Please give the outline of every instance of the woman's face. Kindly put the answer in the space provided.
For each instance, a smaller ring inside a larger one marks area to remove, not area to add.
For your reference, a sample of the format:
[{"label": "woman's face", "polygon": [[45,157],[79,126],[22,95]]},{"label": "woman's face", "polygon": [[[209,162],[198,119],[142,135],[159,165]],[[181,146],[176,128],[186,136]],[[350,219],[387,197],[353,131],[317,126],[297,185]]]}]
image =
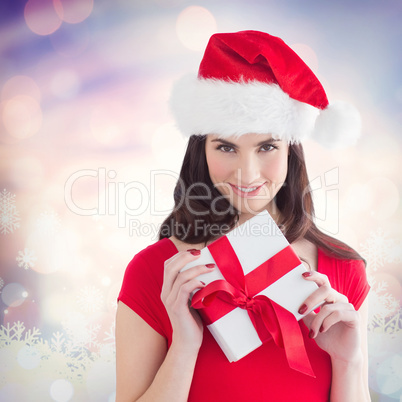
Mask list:
[{"label": "woman's face", "polygon": [[287,173],[288,151],[288,143],[278,140],[274,140],[271,135],[254,134],[250,133],[237,137],[231,137],[223,139],[213,134],[207,135],[206,144],[206,155],[210,178],[215,186],[240,213],[240,221],[243,222],[253,215],[266,209],[272,213],[274,209],[274,203],[273,199],[285,181]]}]

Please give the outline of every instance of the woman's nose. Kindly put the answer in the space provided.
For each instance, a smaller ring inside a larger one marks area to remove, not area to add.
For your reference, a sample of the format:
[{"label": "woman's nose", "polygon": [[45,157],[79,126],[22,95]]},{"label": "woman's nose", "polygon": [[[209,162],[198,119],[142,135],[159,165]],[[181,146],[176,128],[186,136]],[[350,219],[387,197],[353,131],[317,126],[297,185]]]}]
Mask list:
[{"label": "woman's nose", "polygon": [[259,180],[261,174],[260,169],[260,163],[257,157],[251,156],[243,156],[239,162],[236,173],[236,179],[239,185],[243,185],[245,186],[253,183]]}]

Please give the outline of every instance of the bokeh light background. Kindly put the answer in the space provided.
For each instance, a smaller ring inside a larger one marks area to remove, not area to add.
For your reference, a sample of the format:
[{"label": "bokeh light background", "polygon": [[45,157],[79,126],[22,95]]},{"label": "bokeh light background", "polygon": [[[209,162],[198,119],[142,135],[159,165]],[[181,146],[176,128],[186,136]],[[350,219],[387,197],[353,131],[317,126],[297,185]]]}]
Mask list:
[{"label": "bokeh light background", "polygon": [[173,80],[190,71],[195,72],[209,36],[215,32],[257,29],[282,37],[304,58],[325,85],[329,98],[352,101],[362,112],[364,135],[356,147],[330,152],[311,142],[304,144],[321,228],[354,246],[368,261],[367,270],[372,287],[368,331],[370,364],[369,377],[373,401],[400,401],[402,378],[401,333],[401,163],[402,81],[401,38],[402,3],[398,0],[382,2],[370,0],[340,1],[208,1],[195,3],[184,0],[13,0],[0,2],[0,293],[0,401],[113,401],[115,388],[114,323],[117,296],[126,265],[135,253],[156,240],[155,231],[172,204],[172,191],[186,144],[175,128],[166,103]]}]

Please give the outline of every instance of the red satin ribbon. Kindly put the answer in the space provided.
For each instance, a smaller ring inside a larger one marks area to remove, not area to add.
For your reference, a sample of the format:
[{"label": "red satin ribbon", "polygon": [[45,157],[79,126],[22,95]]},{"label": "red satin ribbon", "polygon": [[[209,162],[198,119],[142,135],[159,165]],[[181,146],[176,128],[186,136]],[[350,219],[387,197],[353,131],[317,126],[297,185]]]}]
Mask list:
[{"label": "red satin ribbon", "polygon": [[264,295],[257,295],[263,290],[300,264],[300,260],[289,245],[285,248],[245,276],[241,265],[227,237],[224,236],[207,246],[225,279],[212,282],[195,294],[192,300],[192,307],[199,309],[204,321],[207,325],[211,324],[238,307],[246,309],[260,339],[263,343],[272,338],[276,345],[284,349],[290,367],[305,374],[315,377],[305,349],[303,338],[298,322],[293,314]]}]

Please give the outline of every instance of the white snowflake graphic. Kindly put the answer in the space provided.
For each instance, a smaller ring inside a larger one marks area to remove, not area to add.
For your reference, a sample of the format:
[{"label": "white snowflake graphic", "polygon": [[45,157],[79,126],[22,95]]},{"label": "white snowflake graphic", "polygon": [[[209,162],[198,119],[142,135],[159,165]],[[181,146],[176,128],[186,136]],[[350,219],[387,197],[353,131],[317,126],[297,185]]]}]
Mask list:
[{"label": "white snowflake graphic", "polygon": [[37,220],[36,224],[36,228],[38,232],[44,235],[52,236],[58,233],[60,226],[61,221],[57,213],[52,210],[48,211],[42,212]]},{"label": "white snowflake graphic", "polygon": [[103,296],[102,291],[94,286],[85,286],[79,290],[77,296],[76,301],[81,310],[87,313],[93,313],[99,311],[103,306],[104,301],[103,300]]},{"label": "white snowflake graphic", "polygon": [[367,260],[369,269],[375,271],[376,271],[385,265],[384,264],[392,262],[401,262],[402,259],[401,242],[398,243],[392,239],[389,238],[381,228],[376,231],[370,232],[369,237],[365,243],[361,244],[361,252]]},{"label": "white snowflake graphic", "polygon": [[104,341],[113,344],[115,344],[115,321],[113,321],[109,330],[105,332],[106,338],[105,336]]},{"label": "white snowflake graphic", "polygon": [[[109,370],[111,380],[103,382],[101,386],[105,389],[106,394],[113,394],[114,388],[113,375],[115,364],[115,351],[114,344],[110,343],[101,344],[97,339],[103,338],[100,333],[100,325],[88,325],[82,316],[72,315],[66,323],[71,327],[53,333],[50,339],[43,339],[38,329],[27,330],[23,322],[17,322],[0,326],[0,357],[5,358],[0,377],[0,389],[6,385],[25,375],[26,370],[21,368],[29,367],[29,378],[33,383],[40,382],[43,377],[55,380],[61,377],[72,383],[74,389],[74,396],[79,400],[87,400],[88,396],[87,381],[93,367]],[[42,393],[43,401],[48,397],[48,391],[44,388]],[[107,339],[110,334],[105,332]],[[28,400],[28,388],[26,395]]]},{"label": "white snowflake graphic", "polygon": [[25,326],[23,322],[17,321],[11,327],[9,322],[6,326],[1,325],[0,330],[0,348],[6,346],[11,345],[12,342],[23,342],[28,345],[31,345],[37,342],[40,334],[40,330],[36,328],[26,331]]},{"label": "white snowflake graphic", "polygon": [[16,208],[15,203],[15,195],[12,194],[5,189],[0,193],[0,232],[3,234],[13,233],[15,229],[20,228],[20,222],[19,214]]},{"label": "white snowflake graphic", "polygon": [[71,351],[69,352],[82,353],[89,348],[91,350],[99,348],[100,342],[98,338],[98,334],[101,328],[100,324],[95,324],[89,323],[87,318],[83,315],[79,313],[72,313],[65,318],[62,323],[63,328],[69,338],[65,346]]},{"label": "white snowflake graphic", "polygon": [[371,288],[369,296],[370,300],[369,303],[370,307],[369,312],[368,329],[373,332],[393,334],[402,331],[402,315],[400,309],[400,302],[388,291],[389,285],[386,281],[377,282],[375,278],[375,273],[380,271],[386,264],[400,262],[401,260],[401,244],[388,237],[381,228],[369,234],[369,238],[362,246],[361,254],[367,259],[367,275]]},{"label": "white snowflake graphic", "polygon": [[23,268],[27,270],[34,267],[36,262],[37,258],[34,251],[30,250],[27,248],[25,248],[24,251],[19,251],[16,260],[18,264],[18,266]]},{"label": "white snowflake graphic", "polygon": [[402,317],[400,313],[400,305],[397,299],[387,291],[388,287],[388,283],[384,281],[377,283],[373,277],[369,276],[368,278],[371,285],[371,291],[369,297],[369,305],[370,305],[368,321],[368,329],[373,332],[390,333],[394,333],[402,331]]},{"label": "white snowflake graphic", "polygon": [[54,351],[60,353],[62,352],[66,341],[65,340],[64,334],[58,331],[55,333],[53,333],[53,335],[51,339],[51,346]]},{"label": "white snowflake graphic", "polygon": [[4,281],[3,278],[0,277],[0,291],[2,289],[4,285]]}]

